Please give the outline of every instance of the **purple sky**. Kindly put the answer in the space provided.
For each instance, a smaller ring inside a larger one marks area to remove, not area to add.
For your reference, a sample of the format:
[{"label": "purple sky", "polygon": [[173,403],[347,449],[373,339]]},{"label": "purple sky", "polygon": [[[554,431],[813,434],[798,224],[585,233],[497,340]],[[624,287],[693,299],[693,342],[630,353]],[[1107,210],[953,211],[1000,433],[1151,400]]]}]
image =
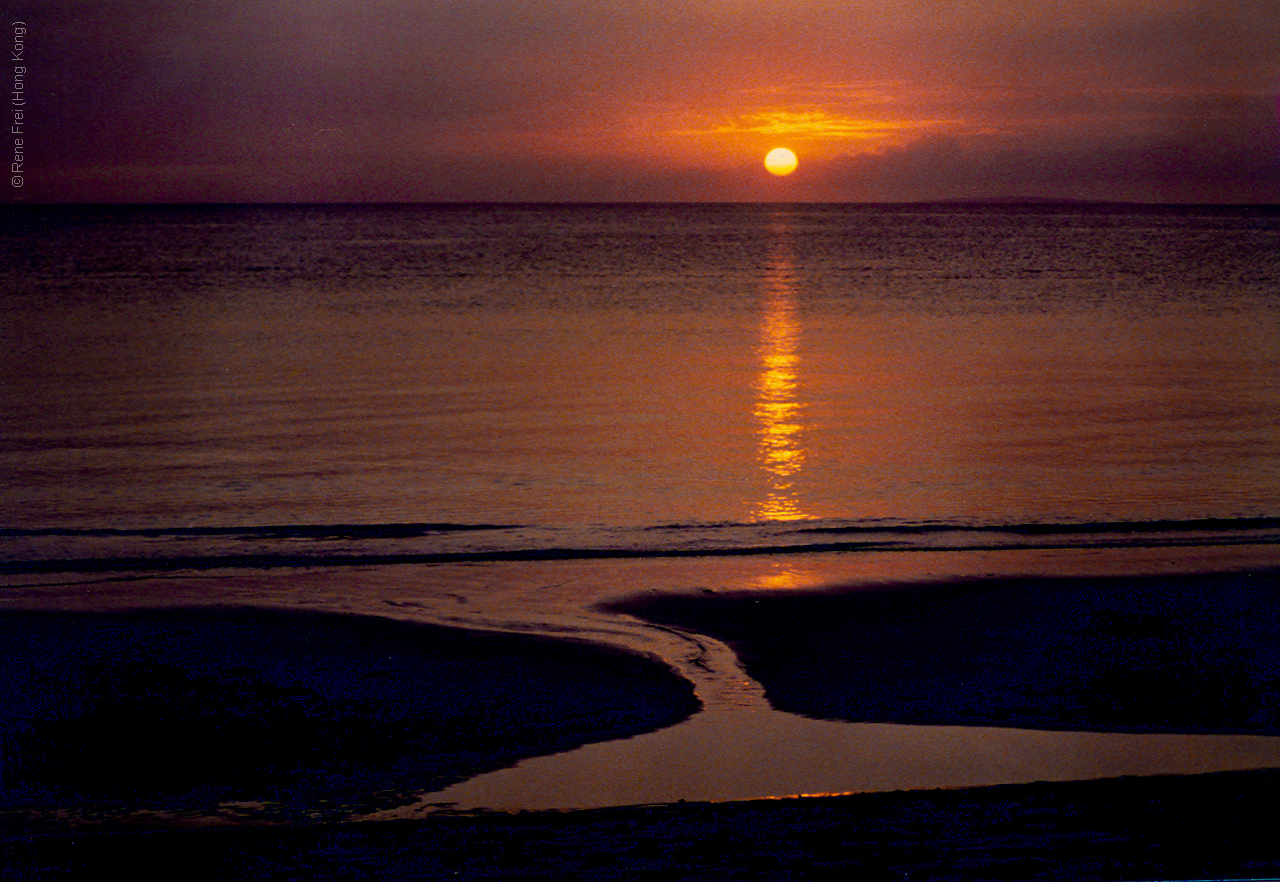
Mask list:
[{"label": "purple sky", "polygon": [[[28,201],[813,200],[910,200],[998,197],[1053,197],[1149,201],[1280,202],[1280,9],[1274,0],[1046,0],[1037,4],[973,0],[364,0],[5,0],[10,19],[26,22],[26,179],[22,194]],[[801,164],[790,177],[769,176],[761,160],[775,145],[792,148]]]}]

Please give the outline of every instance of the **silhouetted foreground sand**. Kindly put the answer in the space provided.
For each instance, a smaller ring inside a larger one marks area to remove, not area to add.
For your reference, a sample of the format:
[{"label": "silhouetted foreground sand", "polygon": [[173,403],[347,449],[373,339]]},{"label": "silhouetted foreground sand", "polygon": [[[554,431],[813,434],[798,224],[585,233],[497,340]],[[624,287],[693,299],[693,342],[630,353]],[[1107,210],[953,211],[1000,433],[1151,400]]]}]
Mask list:
[{"label": "silhouetted foreground sand", "polygon": [[416,821],[246,829],[160,830],[89,830],[45,836],[32,830],[0,830],[7,878],[253,879],[292,880],[364,879],[745,880],[1142,880],[1267,878],[1280,875],[1280,842],[1275,835],[1275,819],[1280,811],[1280,772],[1223,773],[1182,778],[1131,778],[1106,781],[718,804],[685,804],[578,812],[479,816],[438,816]]},{"label": "silhouetted foreground sand", "polygon": [[819,718],[853,721],[999,726],[1106,731],[1280,733],[1280,573],[1262,573],[1148,577],[979,579],[943,583],[806,592],[758,592],[639,596],[605,606],[651,621],[713,636],[731,645],[750,674],[764,686],[770,702],[779,709]]},{"label": "silhouetted foreground sand", "polygon": [[[102,615],[0,614],[7,812],[0,813],[0,878],[371,879],[1109,879],[1259,878],[1280,875],[1280,770],[718,804],[693,804],[508,815],[438,815],[415,821],[330,823],[348,809],[365,809],[530,755],[676,722],[697,708],[689,686],[657,662],[579,644],[315,614],[209,610]],[[611,605],[659,622],[712,634],[732,644],[780,708],[842,719],[1198,731],[1278,731],[1280,586],[1270,573],[1192,578],[987,581],[857,591],[645,597]],[[178,815],[202,801],[270,799],[281,807],[229,828],[176,829],[171,820],[120,819],[77,827],[22,806],[156,805]]]},{"label": "silhouetted foreground sand", "polygon": [[115,613],[8,612],[0,616],[0,746],[4,760],[0,807],[74,808],[94,804],[115,812],[158,809],[189,814],[229,800],[270,802],[284,814],[330,816],[397,803],[408,792],[429,791],[527,757],[652,730],[684,719],[700,707],[690,684],[656,660],[571,641],[486,633],[352,616],[258,610],[194,609]]}]

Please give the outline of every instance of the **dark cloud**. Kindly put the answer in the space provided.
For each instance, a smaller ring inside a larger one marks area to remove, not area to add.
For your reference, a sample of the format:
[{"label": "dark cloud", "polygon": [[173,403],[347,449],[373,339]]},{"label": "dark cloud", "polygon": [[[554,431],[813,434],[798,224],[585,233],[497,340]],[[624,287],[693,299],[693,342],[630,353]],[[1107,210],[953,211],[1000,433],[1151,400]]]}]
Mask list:
[{"label": "dark cloud", "polygon": [[1011,139],[993,133],[963,138],[945,134],[927,137],[882,153],[838,158],[823,170],[829,190],[845,193],[844,198],[871,200],[1000,197],[1026,197],[1175,202],[1274,202],[1280,199],[1280,136],[1274,98],[1229,96],[1188,99],[1163,117],[1164,126],[1139,134],[1089,127],[1082,130],[1062,129],[1053,138],[1029,137]]}]

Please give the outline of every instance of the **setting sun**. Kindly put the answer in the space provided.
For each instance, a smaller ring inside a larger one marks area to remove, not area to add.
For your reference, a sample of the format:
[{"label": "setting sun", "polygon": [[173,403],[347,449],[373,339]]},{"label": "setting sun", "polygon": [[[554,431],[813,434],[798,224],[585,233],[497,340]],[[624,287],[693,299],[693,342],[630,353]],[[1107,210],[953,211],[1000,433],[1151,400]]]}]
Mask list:
[{"label": "setting sun", "polygon": [[765,158],[765,167],[771,174],[782,176],[792,173],[796,168],[798,163],[795,155],[791,150],[784,148],[775,148],[769,152]]}]

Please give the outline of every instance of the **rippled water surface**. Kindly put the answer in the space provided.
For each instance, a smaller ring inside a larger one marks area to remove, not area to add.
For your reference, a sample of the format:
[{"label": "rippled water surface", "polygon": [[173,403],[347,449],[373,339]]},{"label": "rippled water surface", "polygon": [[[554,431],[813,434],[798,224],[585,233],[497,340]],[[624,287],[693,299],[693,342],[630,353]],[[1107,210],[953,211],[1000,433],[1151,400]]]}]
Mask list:
[{"label": "rippled water surface", "polygon": [[790,543],[796,526],[845,529],[1177,522],[1280,517],[1280,214],[1265,209],[958,206],[355,206],[345,207],[37,208],[5,217],[6,287],[0,331],[1,523],[23,557],[156,554],[154,530],[194,554],[227,529],[262,528],[251,541],[290,552],[337,535],[364,550],[427,524],[416,551],[595,546],[637,548]]}]

